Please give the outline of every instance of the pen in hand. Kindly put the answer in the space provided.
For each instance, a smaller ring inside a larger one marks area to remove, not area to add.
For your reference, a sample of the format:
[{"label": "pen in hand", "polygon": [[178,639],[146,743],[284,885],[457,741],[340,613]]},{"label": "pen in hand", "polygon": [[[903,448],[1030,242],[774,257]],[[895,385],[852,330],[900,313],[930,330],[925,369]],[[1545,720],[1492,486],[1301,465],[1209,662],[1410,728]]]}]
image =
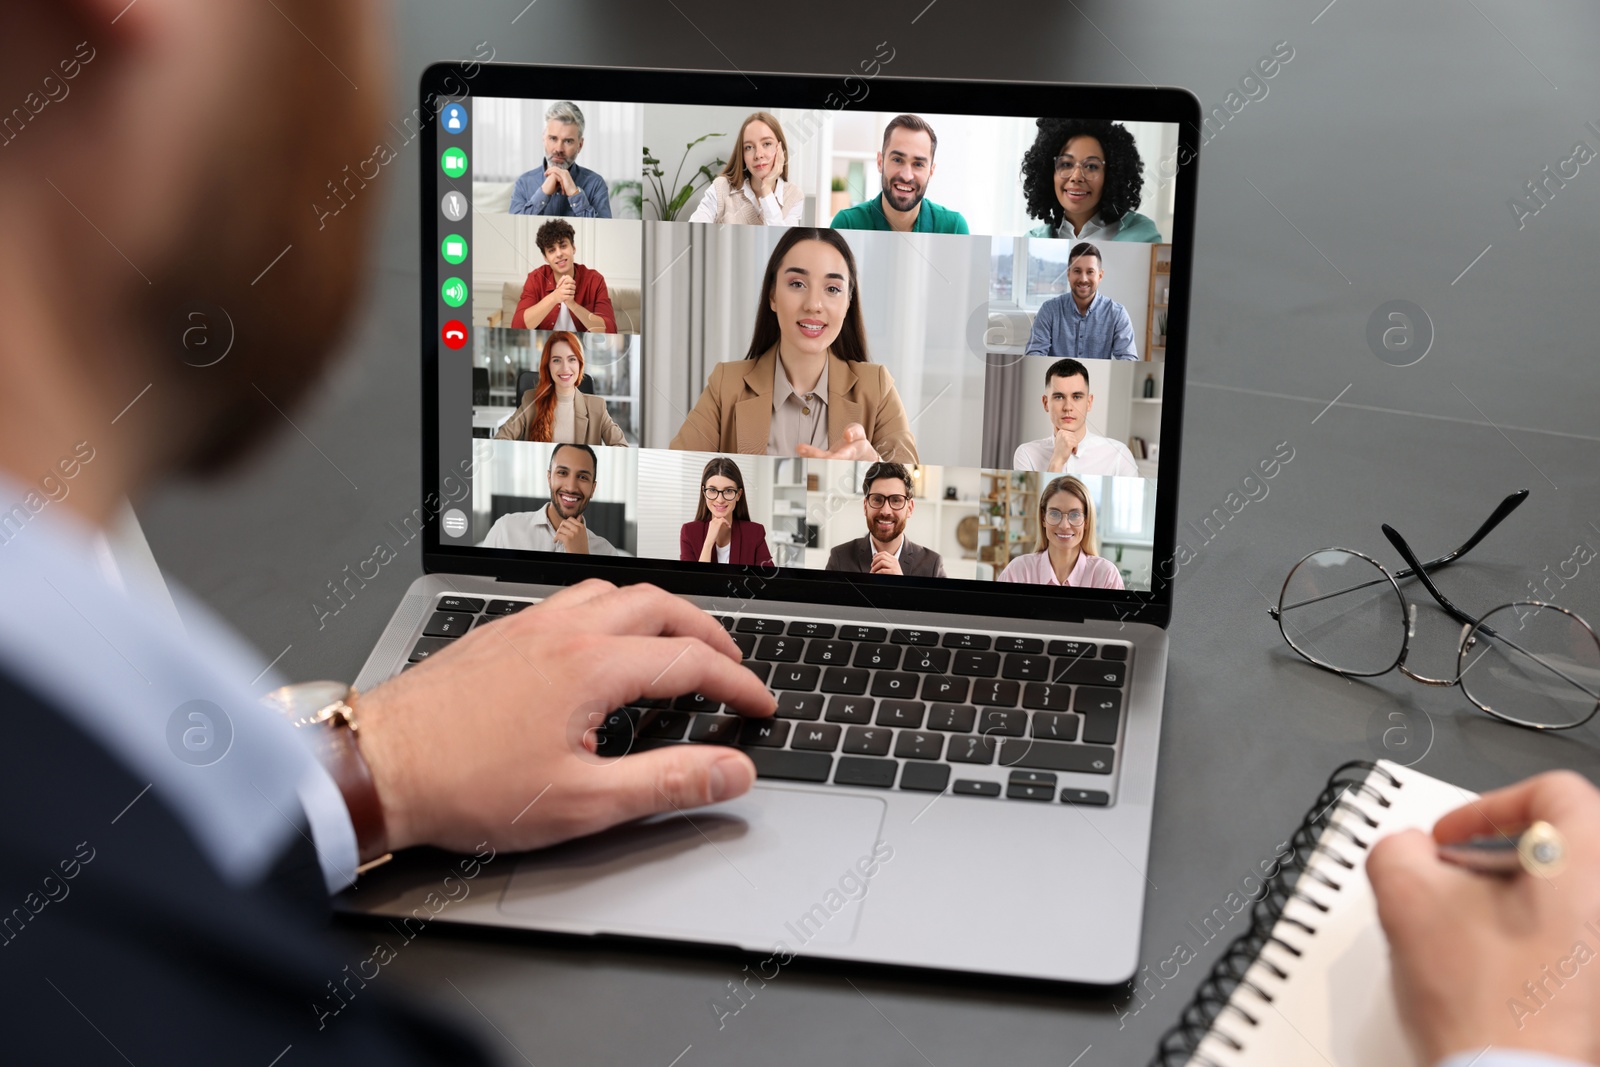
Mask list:
[{"label": "pen in hand", "polygon": [[1533,823],[1516,836],[1501,834],[1475,836],[1464,841],[1437,846],[1439,859],[1478,873],[1513,874],[1521,870],[1533,875],[1549,877],[1559,873],[1565,867],[1566,847],[1564,838],[1554,826],[1541,820]]}]

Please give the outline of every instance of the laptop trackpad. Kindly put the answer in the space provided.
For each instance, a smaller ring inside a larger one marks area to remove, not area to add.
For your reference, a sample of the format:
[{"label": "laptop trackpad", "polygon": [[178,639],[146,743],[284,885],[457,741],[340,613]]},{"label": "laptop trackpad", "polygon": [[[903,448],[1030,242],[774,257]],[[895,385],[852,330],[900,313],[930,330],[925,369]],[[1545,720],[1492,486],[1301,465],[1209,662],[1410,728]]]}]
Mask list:
[{"label": "laptop trackpad", "polygon": [[842,944],[852,941],[871,877],[882,864],[873,856],[887,806],[879,798],[763,786],[736,800],[708,808],[656,817],[526,856],[519,861],[500,904],[501,910],[543,929],[695,938],[767,948],[781,941],[796,952],[807,941]]}]

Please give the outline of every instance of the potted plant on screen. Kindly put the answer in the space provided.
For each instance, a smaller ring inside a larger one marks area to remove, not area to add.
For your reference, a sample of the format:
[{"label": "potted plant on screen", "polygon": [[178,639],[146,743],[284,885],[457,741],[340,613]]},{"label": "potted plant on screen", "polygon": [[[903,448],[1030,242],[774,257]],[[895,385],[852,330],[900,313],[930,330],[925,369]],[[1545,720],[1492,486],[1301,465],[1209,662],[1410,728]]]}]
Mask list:
[{"label": "potted plant on screen", "polygon": [[664,183],[665,174],[661,160],[654,157],[647,145],[643,150],[644,175],[648,188],[641,199],[655,208],[661,221],[676,221],[683,210],[703,187],[712,182],[725,164],[725,159],[717,158],[698,167],[680,187],[679,181],[690,154],[696,146],[711,138],[725,136],[721,133],[708,133],[688,143],[670,183]]}]

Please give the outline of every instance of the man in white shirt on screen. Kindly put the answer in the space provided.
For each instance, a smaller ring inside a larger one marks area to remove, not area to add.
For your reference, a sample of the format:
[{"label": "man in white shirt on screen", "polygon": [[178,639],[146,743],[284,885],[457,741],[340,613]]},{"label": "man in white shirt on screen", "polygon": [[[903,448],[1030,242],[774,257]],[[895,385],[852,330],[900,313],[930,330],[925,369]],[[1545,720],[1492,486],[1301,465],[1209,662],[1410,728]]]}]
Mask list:
[{"label": "man in white shirt on screen", "polygon": [[1089,374],[1085,365],[1075,359],[1063,358],[1052,364],[1046,373],[1046,390],[1041,399],[1052,429],[1051,436],[1021,444],[1014,453],[1013,469],[1079,475],[1104,475],[1138,477],[1139,471],[1129,449],[1122,443],[1089,431],[1087,419],[1095,399],[1089,390]]},{"label": "man in white shirt on screen", "polygon": [[503,515],[494,524],[479,547],[605,555],[628,555],[601,535],[588,529],[583,514],[596,488],[597,456],[590,446],[579,444],[558,444],[552,453],[547,474],[551,498],[545,508],[532,512],[516,512]]}]

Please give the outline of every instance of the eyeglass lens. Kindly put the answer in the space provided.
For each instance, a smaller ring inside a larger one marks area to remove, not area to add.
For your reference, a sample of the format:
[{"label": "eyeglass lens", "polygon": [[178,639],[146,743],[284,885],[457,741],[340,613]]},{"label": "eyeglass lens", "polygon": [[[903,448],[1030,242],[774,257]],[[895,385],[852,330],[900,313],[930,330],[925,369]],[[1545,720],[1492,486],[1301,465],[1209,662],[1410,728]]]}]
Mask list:
[{"label": "eyeglass lens", "polygon": [[1600,699],[1600,643],[1584,622],[1552,606],[1524,603],[1507,605],[1490,612],[1465,636],[1458,659],[1458,676],[1465,694],[1480,708],[1517,723],[1548,728],[1572,726],[1591,718]]},{"label": "eyeglass lens", "polygon": [[1280,598],[1280,623],[1284,637],[1296,651],[1318,665],[1354,676],[1378,675],[1392,669],[1398,662],[1406,640],[1407,626],[1405,604],[1396,587],[1376,563],[1344,549],[1325,549],[1305,558],[1289,575]]},{"label": "eyeglass lens", "polygon": [[882,508],[887,504],[892,511],[899,511],[904,509],[909,499],[906,495],[896,495],[888,496],[881,494],[869,494],[866,498],[867,504],[874,509]]}]

